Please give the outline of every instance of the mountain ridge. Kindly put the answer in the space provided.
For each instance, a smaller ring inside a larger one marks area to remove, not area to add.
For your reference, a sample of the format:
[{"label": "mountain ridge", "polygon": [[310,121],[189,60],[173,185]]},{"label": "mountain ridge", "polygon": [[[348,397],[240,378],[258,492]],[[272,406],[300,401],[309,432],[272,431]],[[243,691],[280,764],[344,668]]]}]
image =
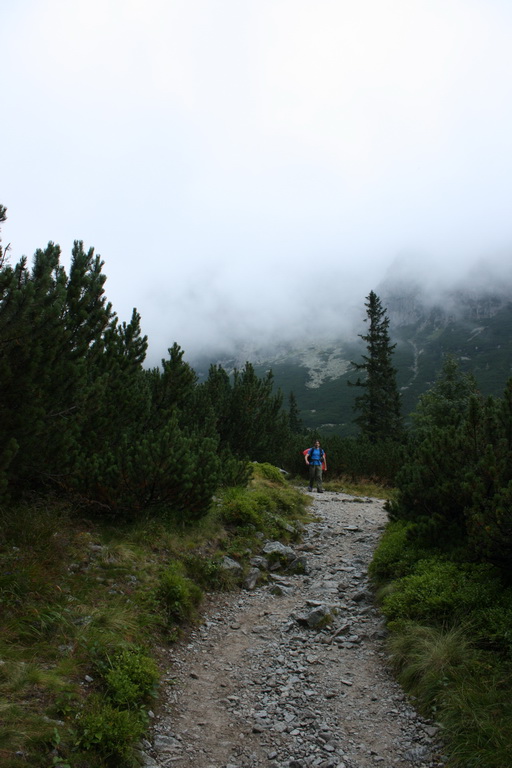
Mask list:
[{"label": "mountain ridge", "polygon": [[[445,355],[454,355],[463,371],[473,373],[483,395],[501,395],[512,372],[512,292],[507,282],[500,286],[476,288],[456,287],[446,291],[433,300],[419,285],[383,284],[379,295],[388,314],[390,338],[396,345],[393,359],[405,417],[414,409],[420,395],[431,387],[439,372]],[[294,393],[305,427],[351,435],[355,432],[353,405],[358,392],[346,384],[356,378],[353,362],[359,362],[367,350],[359,334],[364,334],[366,327],[362,315],[360,326],[353,336],[345,336],[333,341],[301,342],[260,346],[240,345],[232,355],[197,362],[196,370],[200,379],[207,375],[209,363],[221,364],[229,373],[251,361],[259,376],[272,369],[276,387],[280,388],[285,396]]]}]

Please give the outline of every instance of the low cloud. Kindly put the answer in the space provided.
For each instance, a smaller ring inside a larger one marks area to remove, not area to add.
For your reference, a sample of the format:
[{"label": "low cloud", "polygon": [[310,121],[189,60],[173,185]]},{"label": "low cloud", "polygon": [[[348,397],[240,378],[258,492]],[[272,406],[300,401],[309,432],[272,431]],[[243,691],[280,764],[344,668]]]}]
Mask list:
[{"label": "low cloud", "polygon": [[512,7],[498,0],[434,0],[428,3],[335,0],[221,1],[135,0],[131,2],[28,0],[11,6],[2,19],[0,42],[11,72],[3,87],[4,143],[10,150],[2,159],[2,202],[9,210],[3,240],[12,243],[13,258],[31,254],[50,240],[60,243],[67,259],[74,239],[81,239],[104,257],[108,296],[122,320],[137,306],[150,341],[149,364],[157,364],[175,340],[191,355],[220,346],[358,334],[367,294],[392,280],[416,281],[430,301],[461,280],[471,286],[503,282],[512,245],[509,204],[512,192],[512,81],[504,75],[512,68]]}]

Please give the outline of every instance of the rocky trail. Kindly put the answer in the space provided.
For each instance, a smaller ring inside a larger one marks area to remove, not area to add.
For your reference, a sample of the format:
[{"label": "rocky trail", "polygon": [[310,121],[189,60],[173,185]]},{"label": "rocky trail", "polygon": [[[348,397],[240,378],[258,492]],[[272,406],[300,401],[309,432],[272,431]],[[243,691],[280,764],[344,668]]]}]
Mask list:
[{"label": "rocky trail", "polygon": [[143,744],[145,768],[261,768],[370,768],[438,768],[443,765],[437,728],[417,715],[388,670],[384,648],[385,628],[368,588],[367,567],[387,517],[380,499],[359,499],[340,493],[311,494],[316,520],[308,525],[302,541],[293,550],[306,564],[305,573],[293,575],[274,571],[266,584],[235,594],[215,596],[207,607],[202,624],[170,651],[164,705],[152,729],[152,741]]}]

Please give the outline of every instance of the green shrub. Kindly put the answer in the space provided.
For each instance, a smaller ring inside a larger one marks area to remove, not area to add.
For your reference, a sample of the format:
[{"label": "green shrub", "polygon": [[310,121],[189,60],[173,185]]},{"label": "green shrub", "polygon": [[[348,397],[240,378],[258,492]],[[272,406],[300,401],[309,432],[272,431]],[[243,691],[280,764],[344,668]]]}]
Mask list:
[{"label": "green shrub", "polygon": [[395,476],[403,461],[403,449],[399,442],[383,440],[373,443],[361,437],[342,437],[333,435],[326,437],[322,444],[328,456],[329,476],[334,473],[339,476],[344,475],[354,480],[358,478],[370,478],[379,482],[392,484]]},{"label": "green shrub", "polygon": [[[307,501],[305,495],[290,486],[275,467],[267,464],[257,465],[257,470],[249,488],[230,488],[225,491],[218,509],[218,514],[222,523],[232,529],[236,529],[237,536],[243,531],[244,536],[252,537],[257,531],[269,538],[289,539],[298,535],[295,522],[306,516],[305,510]],[[262,473],[272,478],[271,485],[264,477],[262,480]],[[279,477],[278,486],[274,479]]]},{"label": "green shrub", "polygon": [[159,585],[156,591],[157,600],[163,606],[170,624],[176,623],[191,618],[200,602],[202,597],[202,592],[199,586],[186,576],[185,569],[181,563],[176,562],[169,565],[161,575]]},{"label": "green shrub", "polygon": [[231,529],[231,537],[226,547],[227,554],[238,560],[243,559],[261,545],[261,535],[267,538],[287,541],[299,539],[300,529],[296,521],[306,517],[305,510],[306,500],[305,496],[286,484],[278,487],[257,485],[248,489],[229,489],[225,494],[219,510],[220,519]]},{"label": "green shrub", "polygon": [[287,482],[281,471],[276,467],[268,463],[254,463],[254,477],[261,477],[269,481],[278,485],[286,485]]},{"label": "green shrub", "polygon": [[475,610],[472,616],[472,621],[475,633],[478,635],[480,644],[484,647],[490,648],[512,659],[512,590],[509,588],[500,595],[499,599],[491,603],[485,603]]},{"label": "green shrub", "polygon": [[197,554],[185,554],[182,561],[186,572],[187,577],[194,581],[200,588],[207,590],[216,590],[222,588],[222,577],[221,560],[220,556],[210,557],[204,556]]},{"label": "green shrub", "polygon": [[257,496],[243,488],[229,488],[224,495],[220,515],[221,519],[226,525],[234,527],[253,526],[256,530],[260,530],[263,526],[263,520],[261,514],[258,509]]},{"label": "green shrub", "polygon": [[418,562],[415,573],[399,579],[393,583],[391,592],[382,598],[382,611],[389,620],[423,620],[436,624],[465,617],[483,604],[489,604],[496,600],[501,590],[501,583],[490,565],[458,564],[430,558]]},{"label": "green shrub", "polygon": [[290,487],[284,486],[281,487],[255,491],[258,506],[269,511],[273,514],[277,514],[289,518],[294,518],[299,514],[304,511],[306,503],[306,497]]},{"label": "green shrub", "polygon": [[389,523],[375,551],[369,567],[369,574],[377,584],[406,576],[412,572],[417,561],[427,555],[427,551],[420,548],[409,536],[413,524],[400,520]]},{"label": "green shrub", "polygon": [[319,435],[314,432],[307,435],[298,437],[291,441],[287,449],[284,467],[295,476],[307,479],[307,469],[302,451],[313,444],[316,439],[320,439],[327,456],[329,470],[326,476],[328,480],[341,477],[348,478],[353,482],[361,478],[372,479],[376,482],[384,484],[393,484],[395,477],[403,462],[403,447],[395,441],[380,441],[373,443],[361,438],[340,436],[331,434]]},{"label": "green shrub", "polygon": [[[98,696],[91,696],[87,704],[87,708],[78,714],[76,718],[75,747],[84,753],[95,752],[105,759],[116,760],[115,766],[133,765],[133,746],[142,736],[146,727],[146,720],[140,711],[118,709],[109,702]],[[119,760],[123,761],[120,765]]]},{"label": "green shrub", "polygon": [[104,679],[108,696],[114,704],[130,707],[139,705],[150,696],[154,694],[158,678],[158,669],[156,663],[142,649],[131,648],[121,650],[108,660],[108,668],[105,672]]}]

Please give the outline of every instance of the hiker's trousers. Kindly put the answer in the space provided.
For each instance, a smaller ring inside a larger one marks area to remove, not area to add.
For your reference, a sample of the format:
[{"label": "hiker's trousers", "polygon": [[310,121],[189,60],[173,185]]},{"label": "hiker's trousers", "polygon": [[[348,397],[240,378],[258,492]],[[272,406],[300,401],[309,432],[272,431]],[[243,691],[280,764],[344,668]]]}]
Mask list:
[{"label": "hiker's trousers", "polygon": [[314,465],[310,463],[309,466],[309,484],[311,488],[316,484],[318,490],[323,490],[322,483],[322,465]]}]

